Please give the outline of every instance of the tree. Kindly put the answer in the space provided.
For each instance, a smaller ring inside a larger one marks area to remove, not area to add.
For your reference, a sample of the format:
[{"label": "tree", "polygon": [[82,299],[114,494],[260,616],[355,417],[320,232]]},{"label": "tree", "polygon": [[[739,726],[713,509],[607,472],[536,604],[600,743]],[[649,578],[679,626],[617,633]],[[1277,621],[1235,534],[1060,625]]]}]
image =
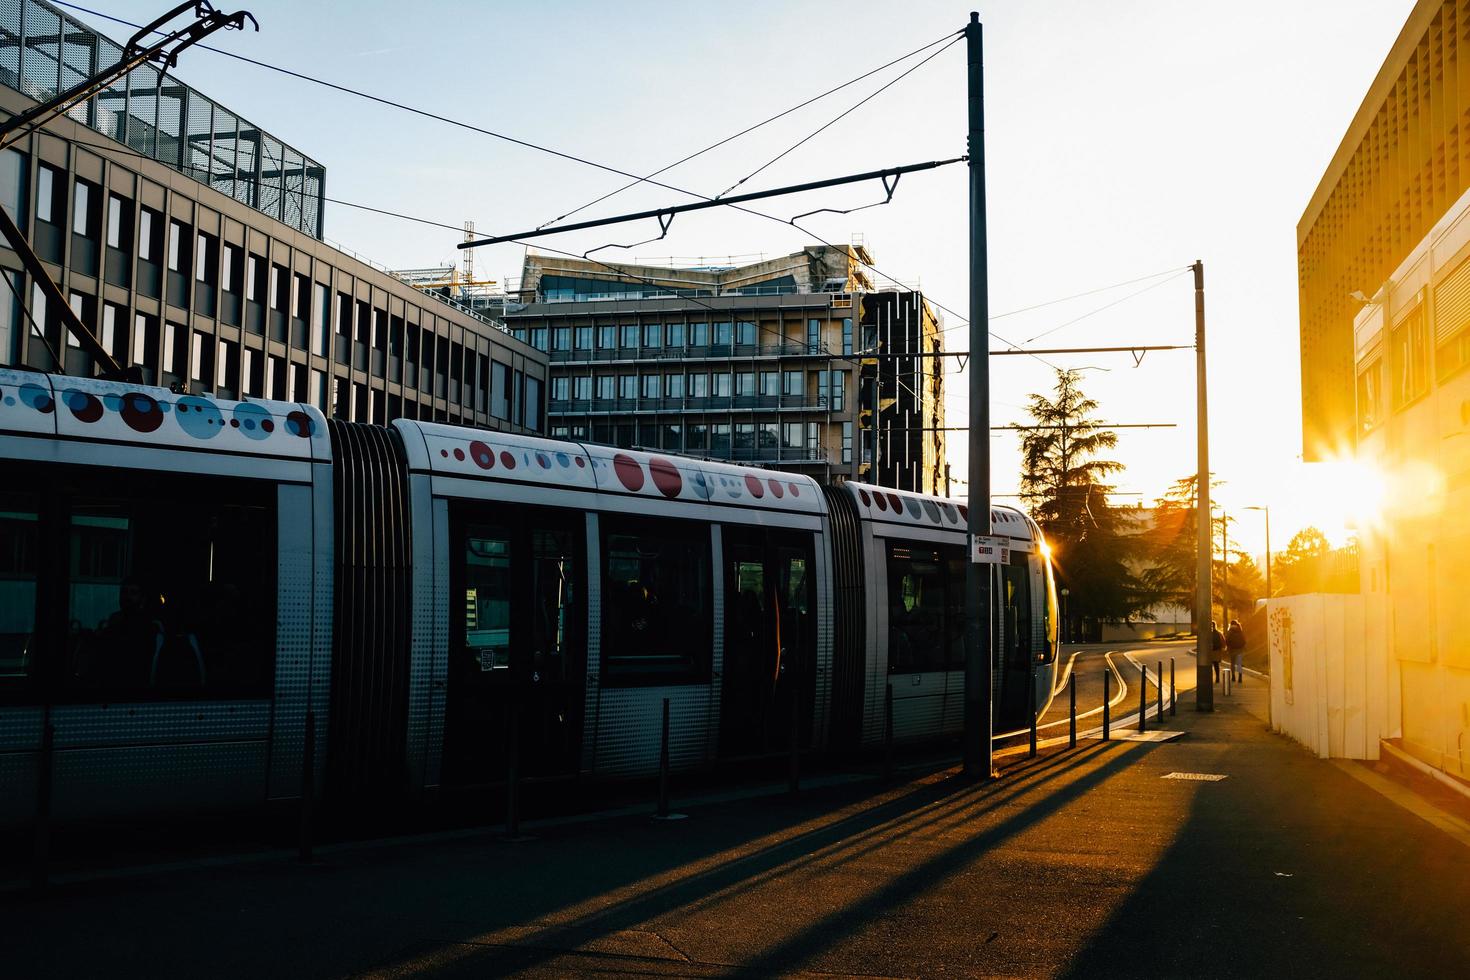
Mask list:
[{"label": "tree", "polygon": [[1128,560],[1134,555],[1133,520],[1127,510],[1114,507],[1107,497],[1114,488],[1105,478],[1124,469],[1121,463],[1100,456],[1117,444],[1117,435],[1093,416],[1099,405],[1080,390],[1078,371],[1059,370],[1052,397],[1032,393],[1027,410],[1035,425],[1022,429],[1022,497],[1050,543],[1060,586],[1069,589],[1068,619],[1082,623],[1095,635],[1102,621],[1124,619],[1145,607]]},{"label": "tree", "polygon": [[1312,525],[1297,532],[1291,539],[1285,551],[1275,556],[1273,571],[1280,595],[1302,594],[1322,591],[1323,585],[1324,568],[1332,551],[1330,544],[1323,532]]},{"label": "tree", "polygon": [[1193,620],[1196,608],[1197,580],[1197,522],[1196,518],[1197,476],[1190,476],[1176,481],[1154,507],[1151,524],[1142,534],[1142,551],[1148,563],[1139,576],[1151,603],[1189,611]]}]

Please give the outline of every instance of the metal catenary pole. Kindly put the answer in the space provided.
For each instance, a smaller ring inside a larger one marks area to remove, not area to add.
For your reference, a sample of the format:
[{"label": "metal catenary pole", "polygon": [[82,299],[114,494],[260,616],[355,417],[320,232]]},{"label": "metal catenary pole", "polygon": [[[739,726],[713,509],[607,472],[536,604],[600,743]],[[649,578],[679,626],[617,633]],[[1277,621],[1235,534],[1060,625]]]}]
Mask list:
[{"label": "metal catenary pole", "polygon": [[[971,537],[991,533],[990,491],[988,358],[978,354],[987,350],[988,300],[984,154],[982,27],[977,12],[972,12],[966,29],[967,65],[970,235],[970,350],[976,352],[969,365],[970,425],[968,472],[968,531]],[[972,777],[989,778],[994,774],[992,754],[992,667],[990,659],[990,565],[967,563],[965,601],[966,623],[966,657],[964,710],[964,772]]]},{"label": "metal catenary pole", "polygon": [[1192,267],[1195,287],[1197,396],[1197,499],[1196,503],[1197,545],[1196,613],[1197,627],[1197,666],[1196,707],[1198,711],[1213,711],[1213,687],[1210,670],[1211,644],[1212,636],[1209,627],[1213,609],[1211,581],[1212,535],[1210,525],[1210,479],[1209,458],[1203,262],[1197,260]]}]

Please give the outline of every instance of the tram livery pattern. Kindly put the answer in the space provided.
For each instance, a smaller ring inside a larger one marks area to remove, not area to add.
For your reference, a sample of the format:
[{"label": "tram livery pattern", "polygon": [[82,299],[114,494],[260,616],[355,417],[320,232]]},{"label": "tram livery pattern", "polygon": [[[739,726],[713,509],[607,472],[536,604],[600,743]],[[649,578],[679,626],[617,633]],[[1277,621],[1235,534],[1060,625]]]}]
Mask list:
[{"label": "tram livery pattern", "polygon": [[[648,775],[658,767],[662,701],[670,700],[672,765],[681,770],[790,750],[851,753],[882,742],[890,686],[895,740],[954,737],[962,726],[966,505],[854,482],[827,488],[804,476],[719,462],[408,420],[381,427],[328,420],[312,405],[218,399],[104,381],[0,370],[0,664],[0,826],[26,822],[35,811],[43,728],[54,730],[51,809],[58,819],[236,810],[299,796],[308,718],[314,726],[316,791],[343,801],[500,780],[516,743],[523,774],[582,779]],[[1056,594],[1039,530],[1020,511],[993,508],[994,532],[1012,538],[1012,565],[994,570],[997,727],[1015,727],[1049,701],[1056,670]]]}]

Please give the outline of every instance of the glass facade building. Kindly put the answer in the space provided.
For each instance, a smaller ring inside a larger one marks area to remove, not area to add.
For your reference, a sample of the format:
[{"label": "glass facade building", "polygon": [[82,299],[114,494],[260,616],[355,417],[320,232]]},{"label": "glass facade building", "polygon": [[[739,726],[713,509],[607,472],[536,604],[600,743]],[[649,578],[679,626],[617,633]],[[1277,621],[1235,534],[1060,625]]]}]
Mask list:
[{"label": "glass facade building", "polygon": [[[324,166],[148,63],[135,69],[68,113],[73,120],[318,240],[323,236]],[[42,0],[0,0],[0,82],[40,102],[121,61],[123,47]]]}]

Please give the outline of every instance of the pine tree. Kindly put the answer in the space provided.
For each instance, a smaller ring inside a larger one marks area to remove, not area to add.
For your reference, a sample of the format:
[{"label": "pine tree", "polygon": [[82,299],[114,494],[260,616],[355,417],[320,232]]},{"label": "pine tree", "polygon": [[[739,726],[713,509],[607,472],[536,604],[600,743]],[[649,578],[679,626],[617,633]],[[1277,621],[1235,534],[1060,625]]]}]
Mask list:
[{"label": "pine tree", "polygon": [[1124,469],[1122,463],[1100,456],[1117,445],[1117,435],[1094,416],[1099,404],[1081,392],[1079,372],[1059,369],[1052,397],[1031,394],[1028,411],[1035,425],[1022,429],[1022,497],[1050,543],[1060,586],[1069,589],[1068,615],[1074,622],[1081,621],[1094,636],[1102,621],[1125,619],[1142,608],[1138,584],[1128,562],[1134,553],[1133,521],[1127,510],[1112,506],[1108,495],[1116,488],[1104,480]]}]

